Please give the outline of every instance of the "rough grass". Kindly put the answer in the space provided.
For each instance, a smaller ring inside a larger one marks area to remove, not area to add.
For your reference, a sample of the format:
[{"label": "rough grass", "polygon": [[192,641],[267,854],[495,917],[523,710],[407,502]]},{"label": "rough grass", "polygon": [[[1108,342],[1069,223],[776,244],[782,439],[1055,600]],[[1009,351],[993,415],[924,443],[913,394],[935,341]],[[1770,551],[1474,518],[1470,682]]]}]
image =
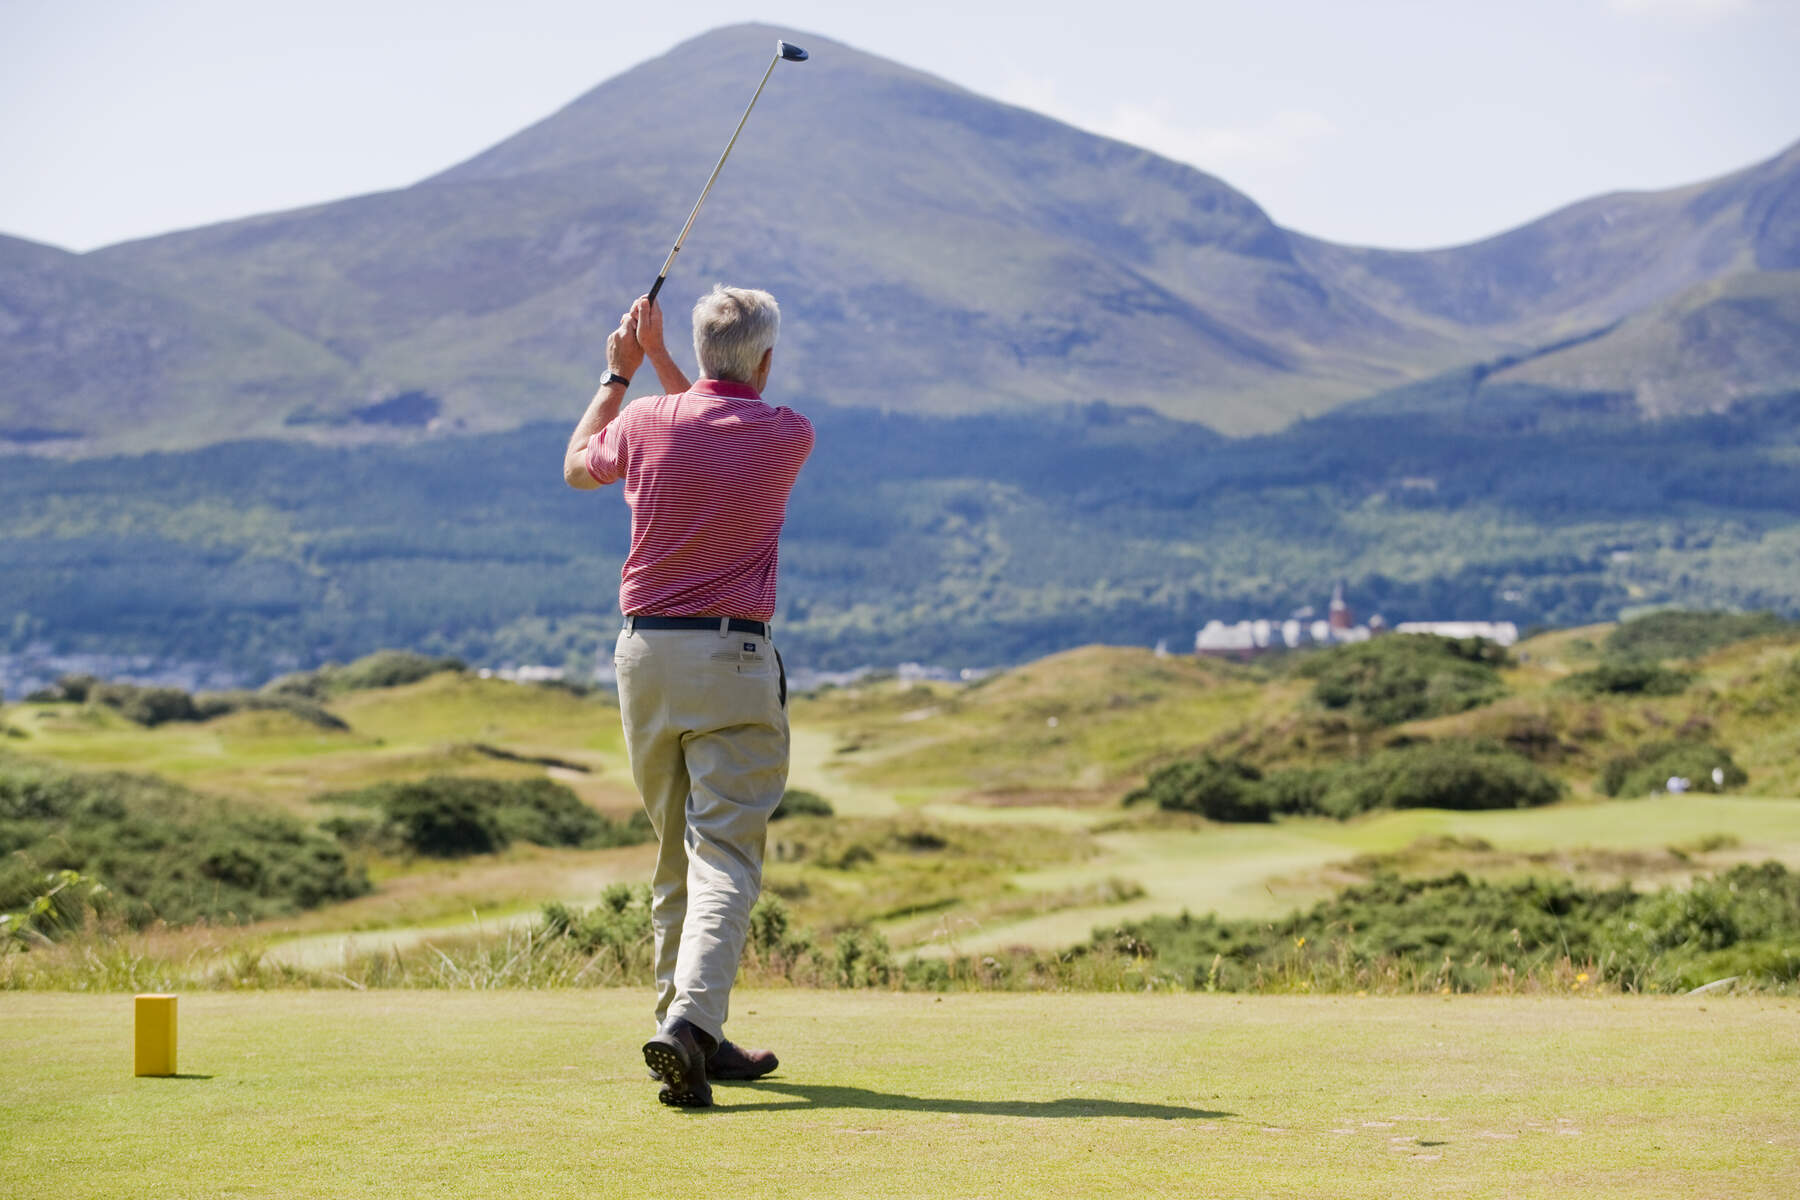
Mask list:
[{"label": "rough grass", "polygon": [[936,787],[980,794],[1035,789],[1106,789],[1112,797],[1123,792],[1118,782],[1141,773],[1147,761],[1202,742],[1208,732],[1225,728],[1248,713],[1283,707],[1305,692],[1304,684],[1265,681],[1264,673],[1192,656],[1157,657],[1140,649],[1093,646],[1050,656],[968,688],[877,683],[827,693],[796,706],[796,720],[831,731],[834,772],[852,783],[911,789]]},{"label": "rough grass", "polygon": [[803,1197],[1272,1195],[1288,1197],[1653,1196],[1789,1197],[1800,1187],[1800,1128],[1792,1118],[1800,1049],[1800,1006],[1791,1000],[958,995],[739,992],[731,1033],[781,1053],[782,1069],[759,1085],[720,1086],[715,1110],[683,1113],[658,1106],[637,1050],[649,1028],[647,991],[567,993],[277,993],[182,996],[179,1079],[133,1079],[129,996],[6,995],[0,1006],[0,1194],[134,1196],[614,1197],[690,1194]]}]

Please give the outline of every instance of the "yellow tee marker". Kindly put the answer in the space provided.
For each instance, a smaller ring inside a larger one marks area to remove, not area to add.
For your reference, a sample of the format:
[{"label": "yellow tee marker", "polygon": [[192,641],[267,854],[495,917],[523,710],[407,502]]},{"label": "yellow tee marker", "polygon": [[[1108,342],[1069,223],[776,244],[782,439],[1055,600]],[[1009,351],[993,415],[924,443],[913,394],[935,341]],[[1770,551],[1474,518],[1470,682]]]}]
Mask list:
[{"label": "yellow tee marker", "polygon": [[140,994],[135,997],[135,1076],[171,1076],[177,1074],[177,996],[170,994]]}]

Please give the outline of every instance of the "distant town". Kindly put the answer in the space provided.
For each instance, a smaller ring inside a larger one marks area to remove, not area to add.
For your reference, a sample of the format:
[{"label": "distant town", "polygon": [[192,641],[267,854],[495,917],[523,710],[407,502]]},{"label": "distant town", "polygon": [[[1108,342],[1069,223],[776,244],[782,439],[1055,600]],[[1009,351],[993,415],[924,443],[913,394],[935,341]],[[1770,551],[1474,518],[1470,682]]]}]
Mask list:
[{"label": "distant town", "polygon": [[[1379,613],[1359,623],[1340,583],[1335,587],[1323,618],[1308,606],[1281,618],[1259,618],[1234,621],[1210,620],[1195,635],[1194,653],[1205,656],[1247,659],[1266,653],[1360,642],[1389,633],[1486,638],[1502,646],[1512,646],[1521,636],[1515,623],[1465,620],[1413,621],[1390,626]],[[49,686],[63,674],[90,674],[104,679],[196,691],[229,690],[253,685],[253,678],[224,664],[192,661],[166,662],[143,656],[86,653],[58,654],[48,644],[35,644],[18,654],[0,654],[0,698],[18,698]],[[991,673],[991,668],[955,669],[911,662],[891,666],[866,666],[846,671],[820,671],[796,666],[789,681],[798,692],[829,685],[846,686],[870,675],[894,672],[904,683],[931,680],[971,682]],[[524,683],[569,680],[613,686],[611,663],[604,653],[592,673],[560,666],[506,663],[477,669],[480,675]],[[1158,654],[1170,649],[1159,643]]]},{"label": "distant town", "polygon": [[1195,653],[1215,657],[1249,658],[1269,652],[1361,642],[1386,633],[1425,634],[1456,638],[1480,637],[1508,647],[1519,641],[1519,630],[1513,622],[1457,620],[1403,622],[1391,628],[1380,614],[1372,615],[1366,623],[1359,623],[1346,599],[1342,582],[1334,587],[1325,618],[1318,618],[1312,607],[1303,608],[1284,618],[1257,618],[1228,623],[1213,618],[1195,634]]}]

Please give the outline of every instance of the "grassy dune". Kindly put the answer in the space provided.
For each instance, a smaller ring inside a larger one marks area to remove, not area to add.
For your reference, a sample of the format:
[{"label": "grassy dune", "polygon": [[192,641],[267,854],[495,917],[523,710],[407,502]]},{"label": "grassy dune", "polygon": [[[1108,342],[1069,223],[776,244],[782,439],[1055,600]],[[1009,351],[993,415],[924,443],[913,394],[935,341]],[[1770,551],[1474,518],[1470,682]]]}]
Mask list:
[{"label": "grassy dune", "polygon": [[[1366,877],[1374,869],[1573,874],[1590,882],[1660,884],[1762,858],[1800,862],[1800,647],[1790,635],[1750,639],[1679,665],[1695,677],[1686,692],[1666,697],[1574,695],[1558,682],[1598,663],[1609,626],[1550,633],[1521,644],[1502,699],[1467,712],[1383,730],[1358,729],[1310,702],[1308,681],[1271,668],[1096,646],[1057,655],[972,685],[869,683],[795,698],[792,784],[827,795],[839,817],[774,826],[769,882],[803,923],[828,932],[851,922],[872,922],[900,949],[932,955],[1023,945],[1054,949],[1083,940],[1095,925],[1184,910],[1271,917]],[[194,787],[317,819],[333,811],[313,801],[329,792],[443,772],[518,779],[547,773],[611,816],[637,807],[611,701],[447,672],[406,686],[349,692],[329,701],[350,730],[324,731],[282,712],[255,712],[146,730],[99,706],[19,704],[0,711],[3,747],[84,767],[157,772]],[[1503,812],[1386,811],[1343,822],[1311,817],[1239,826],[1120,808],[1118,800],[1158,765],[1205,748],[1305,764],[1398,737],[1536,738],[1543,764],[1570,785],[1570,800],[1550,808]],[[380,930],[401,941],[528,917],[547,899],[589,904],[608,883],[645,877],[646,851],[560,851],[518,845],[500,855],[454,862],[371,858],[375,895],[249,930],[308,963],[328,959],[352,932],[366,949]],[[1747,795],[1603,799],[1591,786],[1608,755],[1646,740],[1701,735],[1727,745],[1752,777]]]},{"label": "grassy dune", "polygon": [[616,704],[552,688],[524,687],[497,680],[445,672],[409,685],[347,693],[329,706],[352,727],[346,731],[324,730],[283,712],[242,712],[201,723],[172,723],[145,729],[100,706],[18,704],[5,709],[7,722],[26,736],[10,741],[12,748],[79,766],[159,774],[204,791],[304,811],[308,800],[321,793],[443,772],[515,779],[544,774],[543,767],[492,756],[477,747],[486,746],[525,756],[550,756],[587,769],[558,771],[557,776],[603,810],[628,811],[638,806],[623,749]]},{"label": "grassy dune", "polygon": [[273,993],[182,997],[179,1079],[132,1078],[130,998],[63,995],[0,996],[0,1193],[176,1198],[243,1196],[593,1197],[704,1194],[798,1197],[1279,1195],[1296,1197],[1683,1196],[1790,1197],[1800,1185],[1800,1129],[1793,1120],[1800,1014],[1792,1000],[1227,998],[1201,995],[1054,996],[756,992],[737,995],[733,1033],[781,1053],[782,1069],[759,1085],[720,1086],[715,1110],[688,1113],[660,1108],[637,1053],[648,1026],[646,993]]}]

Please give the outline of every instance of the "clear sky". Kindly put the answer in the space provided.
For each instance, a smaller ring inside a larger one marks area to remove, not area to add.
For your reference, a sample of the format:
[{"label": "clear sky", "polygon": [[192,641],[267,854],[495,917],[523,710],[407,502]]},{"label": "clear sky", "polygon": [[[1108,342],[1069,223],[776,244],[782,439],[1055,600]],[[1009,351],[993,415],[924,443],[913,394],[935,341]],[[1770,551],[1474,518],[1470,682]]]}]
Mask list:
[{"label": "clear sky", "polygon": [[1360,244],[1413,248],[1471,241],[1600,191],[1664,187],[1709,177],[1775,154],[1800,138],[1800,0],[1081,0],[737,4],[640,0],[314,0],[303,6],[239,0],[0,0],[0,231],[74,249],[407,184],[475,154],[625,68],[716,26],[752,19],[834,39],[1199,166],[1247,192],[1280,223],[1310,234]]}]

